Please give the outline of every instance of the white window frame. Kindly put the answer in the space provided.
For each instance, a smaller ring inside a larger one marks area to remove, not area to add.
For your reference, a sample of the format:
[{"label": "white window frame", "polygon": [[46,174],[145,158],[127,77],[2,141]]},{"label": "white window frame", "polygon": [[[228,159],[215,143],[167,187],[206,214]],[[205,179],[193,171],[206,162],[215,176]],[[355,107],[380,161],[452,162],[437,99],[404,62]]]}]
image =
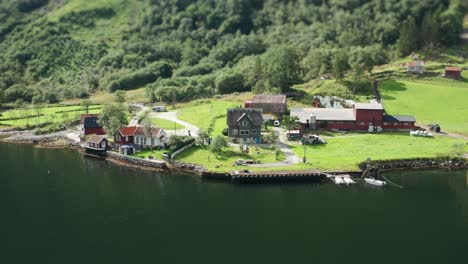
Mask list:
[{"label": "white window frame", "polygon": [[246,121],[241,121],[241,126],[245,126],[243,127],[248,126],[248,122]]},{"label": "white window frame", "polygon": [[232,135],[237,136],[239,134],[239,130],[237,129],[232,129]]},{"label": "white window frame", "polygon": [[252,129],[252,130],[251,134],[254,135],[258,134],[257,133],[257,130],[256,129]]}]

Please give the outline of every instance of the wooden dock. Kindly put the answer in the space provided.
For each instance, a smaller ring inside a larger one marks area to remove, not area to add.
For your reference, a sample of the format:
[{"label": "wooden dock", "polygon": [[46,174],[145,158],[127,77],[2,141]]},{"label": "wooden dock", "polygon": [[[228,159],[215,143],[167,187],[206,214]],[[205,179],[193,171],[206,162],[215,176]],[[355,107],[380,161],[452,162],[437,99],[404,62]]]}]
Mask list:
[{"label": "wooden dock", "polygon": [[306,171],[295,171],[261,172],[245,172],[239,171],[231,172],[227,175],[229,175],[232,183],[254,183],[277,182],[319,182],[326,178],[325,174],[319,171],[311,170]]}]

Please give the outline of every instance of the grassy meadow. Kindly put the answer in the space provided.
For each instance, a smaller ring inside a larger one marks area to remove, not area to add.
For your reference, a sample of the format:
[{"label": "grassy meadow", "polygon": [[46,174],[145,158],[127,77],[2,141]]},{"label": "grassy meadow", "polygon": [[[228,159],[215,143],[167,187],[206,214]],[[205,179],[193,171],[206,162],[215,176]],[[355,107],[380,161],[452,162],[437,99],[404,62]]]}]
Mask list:
[{"label": "grassy meadow", "polygon": [[[243,105],[243,103],[238,101],[229,101],[221,99],[206,99],[204,100],[198,100],[186,105],[178,111],[178,117],[179,119],[190,123],[202,129],[207,129],[210,125],[211,119],[216,116],[226,114],[227,109]],[[226,123],[226,117],[217,120],[216,122],[218,129],[223,122]]]},{"label": "grassy meadow", "polygon": [[186,162],[194,164],[201,164],[211,171],[225,171],[238,170],[244,168],[250,168],[243,166],[241,167],[233,166],[234,162],[239,159],[250,160],[259,160],[263,163],[270,163],[284,160],[284,154],[280,155],[277,160],[275,155],[275,151],[267,148],[261,148],[255,149],[254,147],[250,147],[249,153],[241,153],[239,149],[235,147],[231,147],[226,149],[216,157],[207,147],[202,147],[198,146],[189,149],[176,157],[176,160],[180,160]]},{"label": "grassy meadow", "polygon": [[398,81],[388,80],[381,83],[380,87],[386,111],[391,114],[403,114],[414,115],[419,123],[426,124],[434,122],[441,125],[442,130],[468,135],[468,83],[459,81],[437,78],[425,79],[408,81],[406,80]]},{"label": "grassy meadow", "polygon": [[166,119],[160,118],[151,118],[151,122],[154,126],[162,128],[166,130],[183,129],[186,127],[182,125]]},{"label": "grassy meadow", "polygon": [[[86,113],[81,106],[50,106],[37,109],[33,108],[27,108],[8,110],[0,113],[0,125],[4,126],[17,127],[21,128],[41,125],[45,123],[69,123],[73,121],[79,120],[81,114]],[[100,113],[102,109],[102,105],[92,105],[89,109],[89,113]]]},{"label": "grassy meadow", "polygon": [[[438,136],[433,138],[413,137],[406,133],[395,133],[393,134],[352,134],[327,138],[327,144],[321,145],[307,146],[306,152],[306,156],[312,168],[326,170],[358,170],[357,164],[369,158],[376,160],[403,159],[408,158],[431,157],[453,155],[458,151],[462,150],[468,153],[468,147],[465,140],[459,140],[443,136]],[[302,145],[294,143],[291,147],[298,157],[303,157],[304,149]]]}]

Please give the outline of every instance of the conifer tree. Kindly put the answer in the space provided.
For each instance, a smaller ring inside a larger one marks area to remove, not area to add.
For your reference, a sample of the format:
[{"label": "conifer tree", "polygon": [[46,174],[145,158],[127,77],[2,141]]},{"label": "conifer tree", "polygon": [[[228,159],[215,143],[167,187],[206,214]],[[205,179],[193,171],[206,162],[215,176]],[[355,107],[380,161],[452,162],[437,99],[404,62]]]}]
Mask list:
[{"label": "conifer tree", "polygon": [[413,51],[414,51],[418,50],[419,46],[419,36],[416,24],[413,18],[410,18],[404,23],[400,32],[400,36],[397,44],[397,48],[400,54],[404,56],[408,55],[409,54]]}]

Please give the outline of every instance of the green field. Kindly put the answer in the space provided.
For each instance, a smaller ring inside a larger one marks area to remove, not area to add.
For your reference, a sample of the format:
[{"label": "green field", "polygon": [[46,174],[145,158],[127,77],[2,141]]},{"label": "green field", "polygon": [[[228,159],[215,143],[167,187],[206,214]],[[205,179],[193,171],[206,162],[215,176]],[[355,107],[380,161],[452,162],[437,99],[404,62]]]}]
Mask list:
[{"label": "green field", "polygon": [[[79,119],[81,114],[85,113],[81,106],[51,106],[38,109],[30,108],[15,109],[6,111],[0,113],[0,125],[6,126],[19,127],[35,126],[40,125],[46,123],[68,123]],[[89,108],[89,113],[101,113],[102,105],[94,105]],[[42,116],[37,117],[38,114]]]},{"label": "green field", "polygon": [[[249,167],[241,166],[243,167],[233,166],[235,160],[242,159],[246,160],[251,159],[256,161],[259,160],[263,163],[267,163],[278,162],[275,155],[275,151],[265,148],[258,148],[258,150],[251,146],[249,154],[241,153],[239,149],[235,147],[228,148],[216,157],[207,147],[198,147],[198,146],[189,149],[176,157],[176,160],[180,160],[186,162],[194,164],[202,164],[206,168],[212,171],[227,171],[243,169]],[[278,158],[280,161],[284,159],[284,154],[281,154]]]},{"label": "green field", "polygon": [[416,81],[395,81],[391,80],[383,81],[380,86],[384,105],[387,112],[391,114],[399,114],[414,115],[417,121],[422,124],[437,123],[441,125],[442,130],[468,135],[468,83],[459,81],[437,78],[431,79],[424,79]]},{"label": "green field", "polygon": [[[306,156],[312,167],[317,169],[328,170],[358,170],[357,164],[369,158],[376,160],[401,159],[412,158],[445,156],[454,154],[456,149],[455,144],[460,144],[459,147],[464,148],[464,152],[468,152],[468,147],[465,140],[459,140],[443,136],[438,136],[433,138],[413,137],[405,133],[403,134],[354,134],[327,138],[327,144],[321,145],[308,146],[306,150]],[[298,157],[303,157],[304,150],[302,145],[294,144],[291,147]]]},{"label": "green field", "polygon": [[186,127],[182,125],[166,119],[160,118],[151,118],[151,122],[154,126],[162,128],[166,130],[184,129]]},{"label": "green field", "polygon": [[[456,151],[468,152],[468,147],[465,141],[442,136],[438,136],[434,138],[413,137],[405,133],[403,134],[354,134],[331,137],[327,138],[328,144],[322,145],[306,146],[306,152],[307,164],[300,163],[296,165],[288,166],[260,168],[242,167],[253,171],[268,171],[313,169],[333,171],[340,170],[358,171],[358,164],[370,158],[374,160],[383,160],[448,156],[456,155]],[[235,160],[240,158],[247,159],[259,159],[264,163],[277,162],[273,151],[267,150],[263,150],[262,155],[253,156],[239,153],[237,149],[232,149],[221,155],[217,159],[207,148],[194,147],[179,155],[176,159],[191,163],[203,165],[209,170],[218,171],[229,171],[240,169],[232,166]],[[299,158],[302,159],[304,152],[304,147],[296,142],[294,142],[289,145]]]},{"label": "green field", "polygon": [[[179,110],[178,114],[178,118],[182,120],[190,123],[202,129],[207,129],[209,126],[212,118],[219,115],[223,114],[225,115],[228,108],[238,107],[242,103],[233,101],[227,101],[220,99],[209,99],[205,100],[195,101],[183,108]],[[226,118],[220,118],[216,123],[226,123]]]},{"label": "green field", "polygon": [[150,156],[151,156],[155,159],[159,160],[163,160],[164,159],[162,155],[167,150],[145,150],[134,154],[133,156],[141,158],[147,158]]}]

